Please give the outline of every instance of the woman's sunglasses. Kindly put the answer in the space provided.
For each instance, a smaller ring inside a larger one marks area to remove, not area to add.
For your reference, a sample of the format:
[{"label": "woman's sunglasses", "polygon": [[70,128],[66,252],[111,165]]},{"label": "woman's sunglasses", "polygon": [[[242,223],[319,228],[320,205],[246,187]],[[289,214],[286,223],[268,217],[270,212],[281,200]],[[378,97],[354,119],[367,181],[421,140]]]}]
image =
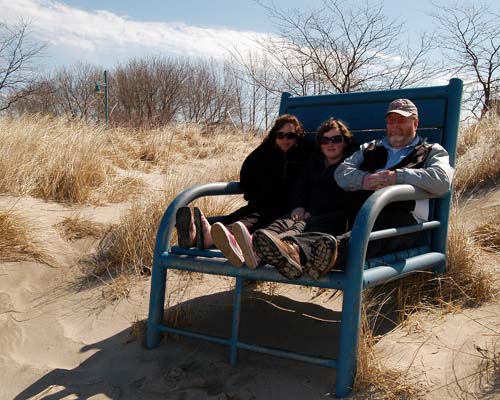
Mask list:
[{"label": "woman's sunglasses", "polygon": [[298,137],[297,133],[293,132],[286,133],[278,132],[276,134],[276,138],[279,139],[287,138],[290,139],[297,139]]},{"label": "woman's sunglasses", "polygon": [[319,140],[320,144],[325,145],[331,142],[331,143],[338,144],[342,142],[343,140],[343,136],[341,135],[335,135],[330,137],[322,136]]}]

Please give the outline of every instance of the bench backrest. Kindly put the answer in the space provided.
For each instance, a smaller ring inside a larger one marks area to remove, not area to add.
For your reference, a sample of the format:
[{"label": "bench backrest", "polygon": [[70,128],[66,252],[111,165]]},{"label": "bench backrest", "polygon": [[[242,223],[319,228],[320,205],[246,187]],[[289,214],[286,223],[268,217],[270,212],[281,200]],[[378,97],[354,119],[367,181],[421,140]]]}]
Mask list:
[{"label": "bench backrest", "polygon": [[[295,97],[288,93],[282,93],[280,108],[280,115],[286,113],[296,115],[302,123],[306,131],[310,133],[315,132],[321,123],[332,116],[347,123],[357,142],[361,144],[385,136],[385,113],[390,102],[399,98],[407,98],[413,101],[418,108],[419,116],[419,123],[418,134],[427,139],[431,143],[439,143],[448,151],[450,158],[450,164],[454,167],[459,125],[462,89],[462,83],[460,79],[455,78],[450,80],[448,85],[419,88],[399,89],[383,91],[360,92],[325,95]],[[451,196],[449,194],[431,203],[430,218],[440,221],[444,227],[431,234],[430,243],[433,250],[445,253]]]},{"label": "bench backrest", "polygon": [[449,85],[420,88],[401,89],[382,91],[360,92],[327,95],[295,97],[288,93],[282,93],[280,108],[280,115],[287,113],[297,116],[307,132],[315,132],[322,122],[331,117],[337,118],[347,123],[357,142],[362,143],[378,138],[382,138],[385,134],[385,113],[390,102],[398,98],[407,98],[413,101],[419,110],[419,125],[418,134],[427,138],[430,143],[439,143],[445,147],[450,155],[450,164],[454,166],[460,111],[460,103],[462,88],[462,81],[457,78],[450,80]]}]

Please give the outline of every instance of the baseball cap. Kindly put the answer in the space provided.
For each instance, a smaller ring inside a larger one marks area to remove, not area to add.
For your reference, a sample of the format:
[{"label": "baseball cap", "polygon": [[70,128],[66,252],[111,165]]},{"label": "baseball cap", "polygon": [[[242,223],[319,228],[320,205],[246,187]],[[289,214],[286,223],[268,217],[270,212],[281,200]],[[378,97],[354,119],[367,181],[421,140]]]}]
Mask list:
[{"label": "baseball cap", "polygon": [[409,117],[413,116],[418,119],[418,112],[417,108],[413,102],[408,99],[396,99],[390,103],[386,113],[386,117],[390,113],[397,113],[405,117]]}]

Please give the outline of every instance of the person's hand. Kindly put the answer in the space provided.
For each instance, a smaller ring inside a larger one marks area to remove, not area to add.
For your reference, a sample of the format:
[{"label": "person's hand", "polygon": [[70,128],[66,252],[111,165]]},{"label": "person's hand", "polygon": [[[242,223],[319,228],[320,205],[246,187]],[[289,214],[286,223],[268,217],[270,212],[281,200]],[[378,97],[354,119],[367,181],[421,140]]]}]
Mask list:
[{"label": "person's hand", "polygon": [[363,187],[362,185],[363,190],[375,191],[382,188],[396,184],[396,171],[385,170],[372,174],[366,175],[363,180]]},{"label": "person's hand", "polygon": [[294,221],[298,221],[306,219],[305,218],[306,210],[302,207],[298,207],[294,209],[293,209],[291,213],[291,217]]}]

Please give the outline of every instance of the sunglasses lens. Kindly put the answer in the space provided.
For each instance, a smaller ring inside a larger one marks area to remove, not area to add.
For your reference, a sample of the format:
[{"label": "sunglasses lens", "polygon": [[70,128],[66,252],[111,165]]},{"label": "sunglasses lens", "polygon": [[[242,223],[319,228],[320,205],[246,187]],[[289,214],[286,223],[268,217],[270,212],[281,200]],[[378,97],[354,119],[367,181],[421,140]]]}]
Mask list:
[{"label": "sunglasses lens", "polygon": [[343,136],[341,135],[334,135],[336,136],[328,137],[324,137],[326,136],[321,137],[320,142],[321,144],[325,144],[325,145],[331,142],[332,143],[337,144],[342,142],[343,140]]},{"label": "sunglasses lens", "polygon": [[297,139],[298,135],[297,134],[293,132],[287,133],[278,132],[276,135],[276,138],[279,139],[287,138],[290,139]]}]

